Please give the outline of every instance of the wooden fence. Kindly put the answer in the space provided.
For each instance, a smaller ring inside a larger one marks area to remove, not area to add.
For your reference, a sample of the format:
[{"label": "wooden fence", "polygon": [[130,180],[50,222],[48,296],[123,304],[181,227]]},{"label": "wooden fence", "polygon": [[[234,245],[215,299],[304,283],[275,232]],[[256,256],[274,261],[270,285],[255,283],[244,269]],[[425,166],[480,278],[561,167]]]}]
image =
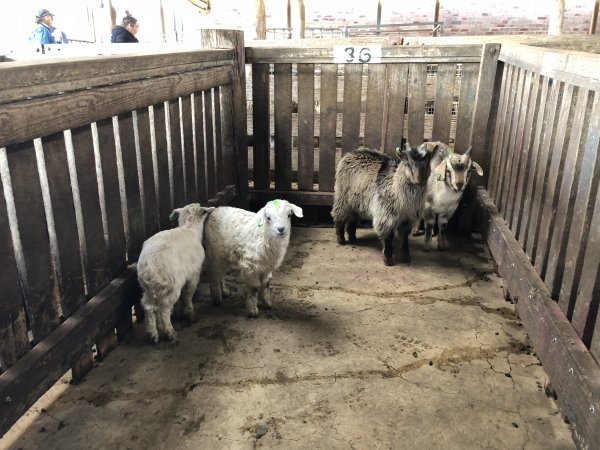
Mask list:
[{"label": "wooden fence", "polygon": [[[246,62],[251,65],[252,100],[252,174],[251,199],[261,202],[278,197],[304,204],[332,205],[335,166],[342,155],[363,145],[393,155],[396,148],[407,142],[417,146],[425,140],[425,120],[433,121],[429,139],[449,142],[453,121],[457,124],[453,134],[456,150],[465,151],[474,137],[477,147],[473,152],[475,158],[485,159],[482,136],[486,133],[492,91],[499,45],[423,46],[414,47],[392,46],[382,48],[382,62],[377,64],[335,64],[333,48],[269,47],[252,47],[247,49]],[[426,110],[428,70],[431,66],[435,68],[431,102],[434,110]]]},{"label": "wooden fence", "polygon": [[1,63],[0,68],[0,278],[1,293],[0,310],[0,433],[4,433],[39,397],[71,367],[75,383],[93,364],[93,350],[101,360],[132,323],[132,301],[140,297],[135,277],[127,273],[126,264],[136,260],[144,240],[161,229],[170,228],[169,215],[173,208],[192,202],[222,203],[229,201],[238,189],[243,193],[247,185],[246,173],[237,169],[240,142],[236,124],[245,123],[245,105],[243,101],[243,40],[240,32],[218,34],[239,47],[227,50],[169,50],[159,53]]},{"label": "wooden fence", "polygon": [[486,216],[488,242],[511,294],[518,301],[517,307],[566,414],[574,425],[576,438],[581,448],[594,448],[600,441],[600,321],[598,316],[600,300],[600,152],[600,57],[590,54],[504,44],[499,58],[498,79],[488,143],[493,149],[490,161],[490,175],[486,190],[480,190],[479,197]]}]

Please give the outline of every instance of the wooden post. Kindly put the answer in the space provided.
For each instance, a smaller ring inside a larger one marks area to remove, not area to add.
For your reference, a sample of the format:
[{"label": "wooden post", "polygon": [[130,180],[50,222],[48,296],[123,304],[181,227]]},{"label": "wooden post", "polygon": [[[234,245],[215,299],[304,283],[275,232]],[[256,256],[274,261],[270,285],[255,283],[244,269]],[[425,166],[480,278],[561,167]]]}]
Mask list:
[{"label": "wooden post", "polygon": [[256,0],[256,39],[262,40],[266,40],[266,20],[265,5],[264,0]]},{"label": "wooden post", "polygon": [[600,0],[595,0],[592,13],[588,35],[589,34],[591,35],[596,33],[596,28],[600,3]]},{"label": "wooden post", "polygon": [[295,0],[293,11],[292,10],[290,16],[291,24],[290,26],[291,30],[291,37],[294,39],[301,39],[305,38],[305,6],[303,0]]},{"label": "wooden post", "polygon": [[434,37],[437,36],[438,32],[437,27],[437,22],[439,22],[440,1],[441,0],[436,0],[434,12],[434,28],[433,35]]},{"label": "wooden post", "polygon": [[563,28],[564,15],[565,5],[565,0],[555,0],[555,8],[550,17],[548,31],[548,35],[557,35],[562,34]]},{"label": "wooden post", "polygon": [[236,202],[236,206],[247,207],[248,203],[248,158],[247,135],[246,89],[245,68],[245,53],[243,32],[239,30],[201,30],[202,47],[225,48],[234,48],[236,57],[232,86],[233,120],[235,133],[234,138],[234,146],[236,158],[236,177],[239,196]]},{"label": "wooden post", "polygon": [[288,35],[288,39],[291,39],[292,19],[291,10],[292,9],[291,4],[292,0],[287,0],[287,27],[289,31]]},{"label": "wooden post", "polygon": [[382,9],[382,5],[381,0],[378,0],[377,13],[377,36],[381,35],[380,34],[381,18]]}]

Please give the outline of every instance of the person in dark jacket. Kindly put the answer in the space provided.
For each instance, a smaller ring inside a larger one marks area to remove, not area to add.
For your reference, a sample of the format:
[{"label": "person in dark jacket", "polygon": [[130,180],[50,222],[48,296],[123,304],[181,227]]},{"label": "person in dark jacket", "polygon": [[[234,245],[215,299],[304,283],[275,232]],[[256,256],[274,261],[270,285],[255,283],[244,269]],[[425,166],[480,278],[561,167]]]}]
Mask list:
[{"label": "person in dark jacket", "polygon": [[137,43],[139,42],[135,35],[138,32],[139,26],[136,19],[127,12],[126,11],[126,15],[123,19],[121,25],[118,25],[113,28],[111,38],[111,43]]}]

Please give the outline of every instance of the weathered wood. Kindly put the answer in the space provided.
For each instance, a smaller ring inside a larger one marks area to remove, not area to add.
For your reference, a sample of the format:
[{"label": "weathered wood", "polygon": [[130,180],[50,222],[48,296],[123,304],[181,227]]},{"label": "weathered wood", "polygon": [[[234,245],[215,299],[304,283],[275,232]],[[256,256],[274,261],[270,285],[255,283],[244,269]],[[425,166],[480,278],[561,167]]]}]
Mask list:
[{"label": "weathered wood", "polygon": [[587,128],[589,121],[589,117],[585,120],[588,113],[589,91],[585,89],[579,89],[575,106],[574,114],[569,127],[568,147],[564,159],[563,173],[557,202],[553,206],[552,211],[555,211],[551,239],[548,250],[547,266],[545,272],[544,281],[554,299],[558,298],[565,264],[565,255],[568,242],[565,238],[569,235],[571,223],[574,213],[581,213],[574,208],[577,184],[580,174],[584,144],[582,140],[583,135],[587,134]]},{"label": "weathered wood", "polygon": [[171,197],[170,176],[168,160],[169,160],[167,140],[167,130],[166,121],[167,121],[165,104],[161,102],[152,106],[153,116],[153,125],[154,129],[156,150],[155,149],[156,156],[155,183],[157,183],[157,197],[159,217],[159,229],[162,230],[171,228],[169,217],[173,209]]},{"label": "weathered wood", "polygon": [[192,115],[191,95],[186,95],[181,98],[181,134],[183,158],[183,170],[185,185],[184,183],[185,204],[198,202],[196,187],[194,165],[194,151]]},{"label": "weathered wood", "polygon": [[179,99],[168,101],[168,113],[169,121],[167,129],[170,137],[170,148],[171,164],[170,171],[173,201],[173,207],[177,208],[185,205],[185,182],[183,166],[183,151],[181,137],[181,115]]},{"label": "weathered wood", "polygon": [[96,159],[94,146],[100,143],[94,141],[94,133],[89,125],[64,134],[71,136],[75,174],[77,178],[78,192],[81,208],[81,221],[83,225],[86,252],[84,264],[88,290],[87,294],[88,298],[93,296],[109,283],[111,278],[111,273],[106,243],[104,237],[102,214],[100,206],[99,187],[96,166]]},{"label": "weathered wood", "polygon": [[207,201],[206,164],[206,144],[204,134],[205,125],[204,127],[203,94],[200,92],[194,94],[194,115],[193,119],[195,131],[195,152],[194,156],[195,160],[195,169],[199,202],[203,204]]},{"label": "weathered wood", "polygon": [[235,199],[238,194],[237,189],[235,185],[229,185],[222,190],[216,193],[212,198],[207,201],[207,206],[214,206],[214,207],[227,205],[231,203],[233,199]]},{"label": "weathered wood", "polygon": [[513,66],[504,64],[501,84],[501,88],[498,101],[498,109],[496,113],[496,117],[495,130],[493,144],[492,156],[490,160],[490,172],[488,185],[490,194],[494,199],[498,184],[501,156],[502,140],[505,132],[506,114],[508,102],[508,98],[510,91],[510,84],[512,81],[512,75]]},{"label": "weathered wood", "polygon": [[562,170],[562,164],[564,160],[568,141],[567,130],[571,129],[574,109],[573,96],[573,85],[566,85],[564,90],[557,121],[557,125],[551,150],[546,187],[543,197],[543,206],[540,220],[536,250],[535,263],[534,265],[541,277],[545,279],[545,274],[548,258],[548,251],[556,217],[555,210],[558,199],[558,187],[561,183],[563,171]]},{"label": "weathered wood", "polygon": [[288,191],[266,190],[250,190],[250,201],[260,204],[263,204],[274,199],[283,199],[299,205],[330,206],[333,204],[333,192],[297,191]]},{"label": "weathered wood", "polygon": [[[270,92],[269,85],[269,64],[253,64],[252,68],[253,134],[253,171],[254,187],[261,189],[266,189],[269,185],[269,140],[270,136],[269,123],[270,123],[269,116]],[[304,78],[306,75],[299,75]]]},{"label": "weathered wood", "polygon": [[520,231],[523,215],[528,212],[523,209],[523,204],[528,200],[524,194],[527,182],[530,176],[530,172],[533,162],[532,163],[533,128],[537,120],[540,109],[540,87],[541,81],[539,76],[533,74],[531,81],[532,85],[529,99],[527,112],[525,114],[524,133],[522,143],[522,148],[521,165],[517,182],[516,199],[514,207],[511,228],[515,237],[520,236]]},{"label": "weathered wood", "polygon": [[71,373],[72,377],[71,380],[73,384],[77,384],[82,381],[84,376],[91,370],[94,364],[94,360],[91,347],[91,343],[86,339],[87,344],[82,351],[81,355],[77,358],[71,368]]},{"label": "weathered wood", "polygon": [[[598,194],[598,189],[600,177],[600,152],[598,152],[598,143],[600,139],[600,97],[595,95],[589,120],[590,120],[585,138],[581,167],[574,208],[575,213],[573,217],[569,234],[567,250],[560,292],[558,301],[559,305],[567,317],[571,317],[578,295],[578,290],[581,277],[584,256],[588,242],[594,205],[594,199]],[[573,326],[580,332],[585,328],[580,322]],[[578,322],[582,319],[578,318],[574,322]]]},{"label": "weathered wood", "polygon": [[[230,83],[232,79],[230,67],[225,67],[199,72],[172,75],[165,77],[139,81],[75,92],[63,95],[57,95],[7,104],[0,106],[0,115],[2,119],[0,130],[0,147],[47,135],[70,128],[76,128],[107,117],[114,116],[147,106],[218,85]],[[55,111],[52,115],[45,114],[49,110]],[[46,117],[43,121],[37,120],[38,117]]]},{"label": "weathered wood", "polygon": [[39,61],[15,62],[5,62],[0,69],[0,97],[3,103],[28,98],[55,95],[60,92],[68,92],[140,80],[177,73],[194,72],[220,66],[230,67],[234,54],[231,50],[196,50],[190,51],[168,52],[147,52],[143,55],[123,55],[64,58],[44,61],[42,69]]},{"label": "weathered wood", "polygon": [[402,146],[405,114],[405,105],[408,89],[408,65],[402,64],[388,64],[386,75],[386,105],[384,113],[384,129],[383,133],[384,137],[383,152],[390,156],[395,156],[395,149]]},{"label": "weathered wood", "polygon": [[[51,212],[58,254],[54,256],[58,261],[56,268],[58,279],[62,313],[63,317],[68,317],[86,301],[83,270],[81,265],[87,263],[87,252],[83,253],[80,248],[76,210],[81,205],[75,205],[73,191],[79,196],[79,191],[76,172],[71,179],[68,159],[73,160],[73,144],[70,133],[59,133],[42,140],[43,149],[40,149],[39,159],[45,168],[51,204]],[[72,147],[67,150],[66,146]]]},{"label": "weathered wood", "polygon": [[384,64],[369,64],[368,68],[367,93],[365,119],[364,142],[365,147],[375,150],[382,151],[382,138],[383,110],[385,94],[384,92],[385,82],[385,72],[386,68]]},{"label": "weathered wood", "polygon": [[[144,222],[143,217],[138,172],[136,143],[134,137],[137,132],[134,128],[132,113],[128,113],[119,116],[119,131],[120,155],[117,151],[117,156],[121,158],[121,164],[117,161],[122,172],[122,182],[124,183],[125,195],[125,199],[124,203],[126,216],[126,227],[127,259],[129,262],[136,261],[139,255],[144,239]],[[181,176],[179,179],[181,184]]]},{"label": "weathered wood", "polygon": [[[361,110],[361,99],[363,71],[363,64],[344,64],[343,109],[342,138],[342,155],[357,149],[359,145]],[[312,180],[308,187],[309,191],[312,185]]]},{"label": "weathered wood", "polygon": [[487,44],[483,45],[481,56],[475,100],[469,144],[473,148],[471,155],[474,160],[479,162],[484,171],[484,175],[475,183],[487,187],[492,155],[491,138],[493,127],[496,122],[495,111],[497,110],[501,71],[498,70],[498,58],[500,51],[500,44]]},{"label": "weathered wood", "polygon": [[145,239],[156,233],[159,229],[159,215],[154,177],[154,159],[153,155],[156,151],[156,136],[153,136],[153,131],[150,117],[149,108],[143,108],[136,111],[137,119],[137,127],[139,134],[140,166],[142,179],[140,185],[143,194],[144,232]]},{"label": "weathered wood", "polygon": [[526,252],[531,261],[535,261],[541,214],[542,202],[548,181],[547,176],[547,170],[549,166],[550,149],[552,144],[556,125],[555,120],[557,107],[562,97],[562,88],[561,83],[552,83],[550,95],[544,116],[538,161],[536,173],[530,175],[535,178],[534,187],[533,200],[530,211],[531,211],[528,230]]},{"label": "weathered wood", "polygon": [[95,341],[96,349],[96,357],[97,361],[101,361],[105,359],[108,354],[116,347],[117,343],[117,339],[116,334],[114,328],[109,330],[101,336],[96,337]]},{"label": "weathered wood", "polygon": [[205,131],[206,172],[207,188],[207,197],[210,198],[217,192],[216,179],[215,149],[214,134],[213,98],[211,89],[203,92],[204,103]]},{"label": "weathered wood", "polygon": [[434,112],[432,132],[432,141],[440,141],[445,143],[449,143],[451,122],[456,76],[456,64],[439,64],[437,70],[437,74],[436,91],[434,103],[435,107]]},{"label": "weathered wood", "polygon": [[319,161],[319,190],[323,192],[333,191],[334,183],[336,156],[336,134],[337,112],[337,82],[338,64],[323,64],[321,67],[321,76],[320,119]]},{"label": "weathered wood", "polygon": [[231,85],[227,85],[220,89],[222,106],[221,111],[221,126],[223,130],[222,137],[222,153],[223,175],[222,179],[223,187],[230,185],[234,185],[238,183],[234,135],[233,128],[235,128],[233,110],[233,94]]},{"label": "weathered wood", "polygon": [[[467,62],[478,63],[481,58],[482,45],[463,45],[459,46],[437,45],[435,46],[396,46],[382,47],[382,63],[458,63]],[[248,47],[246,51],[246,61],[251,64],[258,63],[295,63],[301,60],[304,63],[326,64],[334,62],[333,51],[331,44],[323,44],[323,48],[309,47],[274,46],[264,47],[260,46]]]},{"label": "weathered wood", "polygon": [[108,119],[97,123],[98,139],[100,143],[100,157],[101,161],[105,208],[107,218],[109,259],[111,270],[111,275],[114,276],[122,271],[125,267],[126,244],[120,195],[116,153],[115,138],[112,119]]},{"label": "weathered wood", "polygon": [[[0,371],[3,372],[13,365],[17,359],[27,352],[29,348],[27,333],[25,313],[21,291],[19,284],[17,269],[10,229],[8,214],[3,185],[0,178],[0,248],[4,249],[0,254],[0,286],[2,286],[2,300],[0,304]],[[2,161],[5,157],[5,149],[0,149],[0,177],[4,177],[2,167],[4,163]]]},{"label": "weathered wood", "polygon": [[423,142],[424,136],[424,122],[426,91],[426,64],[409,64],[409,71],[408,94],[408,104],[407,141],[413,146],[418,146]]},{"label": "weathered wood", "polygon": [[291,159],[292,137],[292,111],[293,107],[292,102],[292,64],[277,64],[274,69],[274,130],[275,134],[274,138],[275,142],[275,187],[279,190],[287,190],[291,189],[291,177],[292,163]]},{"label": "weathered wood", "polygon": [[29,322],[35,343],[39,342],[47,336],[59,324],[58,301],[55,295],[58,291],[52,268],[52,262],[49,239],[35,151],[31,142],[20,145],[12,146],[6,149],[12,189],[20,237],[20,243],[24,261],[24,272],[21,282],[27,308]]},{"label": "weathered wood", "polygon": [[0,376],[0,396],[4,404],[0,412],[0,435],[6,432],[17,419],[70,368],[87,345],[86,339],[110,328],[114,329],[116,321],[115,311],[122,305],[126,304],[139,295],[138,286],[134,276],[115,278],[103,291],[89,301],[9,369]]},{"label": "weathered wood", "polygon": [[456,150],[463,152],[468,150],[471,131],[477,88],[477,84],[479,69],[479,64],[473,63],[463,63],[462,67],[461,86],[457,118],[455,145]]},{"label": "weathered wood", "polygon": [[527,175],[527,185],[524,194],[523,212],[517,238],[524,250],[528,244],[529,228],[535,188],[536,174],[539,169],[540,161],[540,147],[542,139],[542,132],[544,128],[545,118],[547,114],[548,106],[547,102],[550,80],[546,77],[542,77],[542,83],[539,104],[540,105],[534,127],[535,132],[531,149],[530,165]]},{"label": "weathered wood", "polygon": [[581,448],[591,448],[596,442],[600,442],[600,417],[591,411],[597,411],[600,406],[600,368],[556,303],[552,299],[543,282],[528,260],[485,190],[480,188],[478,192],[480,211],[483,217],[482,223],[487,224],[483,231],[487,243],[494,258],[498,264],[498,270],[511,294],[518,299],[516,307],[540,360],[549,376],[551,382],[558,395],[558,402],[570,422],[575,429],[573,434]]},{"label": "weathered wood", "polygon": [[217,190],[218,192],[225,187],[223,160],[222,124],[221,107],[221,90],[218,86],[213,89],[214,109],[215,133],[215,175]]},{"label": "weathered wood", "polygon": [[[300,190],[313,190],[314,166],[314,118],[315,108],[314,104],[315,86],[315,68],[314,64],[298,64],[298,174],[298,186]],[[255,187],[261,189],[266,186],[255,183]]]}]

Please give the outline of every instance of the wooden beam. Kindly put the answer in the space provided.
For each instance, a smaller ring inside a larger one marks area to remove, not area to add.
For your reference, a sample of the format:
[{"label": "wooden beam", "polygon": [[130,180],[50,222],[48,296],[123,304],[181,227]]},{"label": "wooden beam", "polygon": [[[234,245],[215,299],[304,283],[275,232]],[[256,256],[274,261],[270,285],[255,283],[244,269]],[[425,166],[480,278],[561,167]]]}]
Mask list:
[{"label": "wooden beam", "polygon": [[598,18],[598,13],[600,4],[600,0],[595,0],[592,12],[592,15],[590,23],[589,30],[588,34],[592,35],[596,33],[597,22]]},{"label": "wooden beam", "polygon": [[565,8],[565,0],[555,0],[555,5],[554,9],[551,13],[549,18],[548,35],[558,35],[563,33],[564,14]]},{"label": "wooden beam", "polygon": [[333,192],[296,191],[266,190],[251,190],[249,196],[250,202],[262,204],[275,199],[282,199],[287,200],[298,205],[306,205],[329,206],[333,205]]},{"label": "wooden beam", "polygon": [[265,1],[263,0],[255,0],[256,10],[256,39],[261,40],[266,40],[266,22]]},{"label": "wooden beam", "polygon": [[579,448],[594,448],[600,440],[600,368],[571,325],[558,305],[551,297],[543,281],[533,267],[485,189],[480,187],[478,191],[477,205],[483,227],[483,234],[489,248],[498,266],[498,272],[504,279],[505,285],[513,298],[517,300],[517,311],[533,343],[533,347],[543,366],[558,396],[558,403],[573,428],[573,436]]},{"label": "wooden beam", "polygon": [[[434,23],[435,23],[439,22],[440,2],[440,0],[436,0],[435,4],[434,15]],[[434,38],[438,33],[438,29],[437,29],[434,24],[434,29],[433,34]]]}]

